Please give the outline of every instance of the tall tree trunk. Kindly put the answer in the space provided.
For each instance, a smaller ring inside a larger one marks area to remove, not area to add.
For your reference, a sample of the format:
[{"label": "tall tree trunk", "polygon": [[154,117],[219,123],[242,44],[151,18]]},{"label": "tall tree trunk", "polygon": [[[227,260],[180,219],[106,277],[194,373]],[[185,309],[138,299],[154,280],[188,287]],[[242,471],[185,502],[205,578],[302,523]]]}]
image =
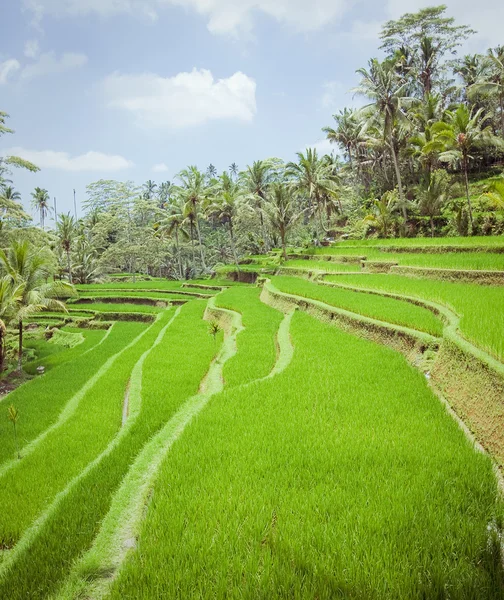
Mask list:
[{"label": "tall tree trunk", "polygon": [[280,228],[281,241],[282,245],[283,255],[284,260],[287,260],[286,245],[286,241],[285,239],[286,235],[285,228],[283,227]]},{"label": "tall tree trunk", "polygon": [[69,279],[69,283],[72,284],[73,283],[72,274],[71,264],[70,251],[69,249],[66,250],[67,256],[67,262]]},{"label": "tall tree trunk", "polygon": [[6,350],[5,345],[5,330],[2,329],[1,333],[0,348],[0,376],[2,372],[3,374],[4,368],[5,354]]},{"label": "tall tree trunk", "polygon": [[391,135],[390,142],[391,150],[394,167],[398,186],[399,192],[399,196],[401,201],[402,207],[403,216],[406,221],[407,215],[406,204],[402,184],[402,180],[401,176],[397,157],[394,146],[394,139]]},{"label": "tall tree trunk", "polygon": [[23,345],[23,323],[20,319],[18,329],[19,333],[18,356],[18,371],[22,370]]},{"label": "tall tree trunk", "polygon": [[178,233],[178,227],[175,227],[175,233],[177,252],[179,271],[180,278],[182,279],[184,278],[182,266],[180,249]]},{"label": "tall tree trunk", "polygon": [[431,233],[431,237],[434,238],[434,222],[433,217],[431,214],[430,219]]},{"label": "tall tree trunk", "polygon": [[197,271],[196,266],[195,254],[194,239],[194,226],[192,221],[190,221],[190,229],[191,239],[192,253],[193,267],[194,273],[196,276]]},{"label": "tall tree trunk", "polygon": [[500,108],[501,128],[501,137],[504,138],[504,83],[502,84],[503,88],[502,92],[500,94],[499,100],[500,104]]},{"label": "tall tree trunk", "polygon": [[469,186],[468,173],[468,163],[467,156],[463,154],[463,159],[462,163],[463,165],[464,179],[466,194],[467,202],[468,206],[471,229],[473,228],[473,221],[472,206],[470,196]]},{"label": "tall tree trunk", "polygon": [[196,228],[200,250],[200,254],[202,265],[203,270],[206,270],[206,265],[203,246],[201,236],[198,217],[197,215],[195,220],[196,224]]},{"label": "tall tree trunk", "polygon": [[260,217],[261,231],[263,239],[265,252],[269,252],[269,242],[267,238],[267,235],[264,221],[263,208],[263,203],[264,199],[263,197],[259,195],[260,200],[259,203],[259,213]]},{"label": "tall tree trunk", "polygon": [[240,271],[240,269],[236,252],[234,237],[232,223],[231,219],[229,222],[229,229],[231,245],[234,258],[236,266],[238,271]]}]

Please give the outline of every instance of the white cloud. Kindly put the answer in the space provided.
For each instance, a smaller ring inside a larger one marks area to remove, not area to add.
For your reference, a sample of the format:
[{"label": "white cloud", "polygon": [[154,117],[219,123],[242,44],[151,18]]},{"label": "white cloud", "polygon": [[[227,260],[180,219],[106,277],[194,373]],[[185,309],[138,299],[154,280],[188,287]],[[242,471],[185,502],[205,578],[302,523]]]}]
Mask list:
[{"label": "white cloud", "polygon": [[169,170],[167,165],[164,163],[154,164],[151,170],[155,173],[163,173],[168,171]]},{"label": "white cloud", "polygon": [[241,72],[237,72],[227,79],[215,80],[210,71],[193,69],[193,71],[180,73],[172,77],[165,78],[155,74],[125,75],[114,73],[104,80],[102,86],[108,106],[121,109],[130,113],[141,126],[172,129],[199,125],[212,120],[229,119],[248,122],[252,120],[256,112],[255,81]]},{"label": "white cloud", "polygon": [[39,54],[40,50],[39,48],[39,44],[38,40],[34,39],[35,40],[29,40],[25,42],[24,51],[24,55],[29,58],[36,58]]},{"label": "white cloud", "polygon": [[302,0],[24,0],[24,5],[33,12],[35,21],[39,22],[45,14],[77,16],[95,13],[103,17],[110,17],[120,14],[127,14],[155,19],[163,8],[171,5],[193,10],[198,14],[206,18],[208,28],[212,33],[237,35],[250,32],[253,26],[254,14],[262,13],[299,31],[309,31],[316,30],[341,17],[357,0]]},{"label": "white cloud", "polygon": [[9,59],[0,63],[0,84],[6,84],[11,75],[17,71],[20,67],[20,63],[15,59]]},{"label": "white cloud", "polygon": [[21,70],[21,79],[28,79],[61,73],[81,67],[87,63],[87,55],[76,53],[64,53],[59,57],[52,51],[39,55],[35,62],[27,65]]},{"label": "white cloud", "polygon": [[26,149],[19,147],[15,147],[4,152],[4,155],[15,155],[30,161],[42,168],[53,169],[65,171],[96,171],[109,172],[127,169],[134,166],[132,162],[121,156],[92,151],[77,156],[71,157],[68,153],[49,150],[39,151]]}]

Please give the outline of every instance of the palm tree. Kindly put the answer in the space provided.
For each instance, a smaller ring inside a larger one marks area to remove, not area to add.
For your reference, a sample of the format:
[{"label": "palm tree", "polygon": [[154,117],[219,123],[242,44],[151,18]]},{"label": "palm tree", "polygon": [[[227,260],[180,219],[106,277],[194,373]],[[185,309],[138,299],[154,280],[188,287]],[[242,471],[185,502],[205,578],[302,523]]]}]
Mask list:
[{"label": "palm tree", "polygon": [[71,249],[77,230],[76,223],[73,216],[69,213],[65,214],[61,214],[57,222],[57,230],[56,230],[59,241],[62,248],[65,252],[67,257],[67,265],[69,282],[72,283]]},{"label": "palm tree", "polygon": [[493,180],[488,187],[488,191],[482,195],[486,198],[492,203],[493,207],[499,210],[504,210],[504,176],[502,176]]},{"label": "palm tree", "polygon": [[236,179],[238,176],[239,169],[237,164],[234,162],[230,165],[229,170],[229,172],[232,177]]},{"label": "palm tree", "polygon": [[190,166],[189,168],[182,171],[176,176],[182,184],[175,187],[178,196],[184,203],[184,214],[191,227],[191,239],[193,227],[195,228],[199,242],[200,256],[203,270],[206,270],[206,263],[199,222],[199,209],[209,195],[210,189],[206,183],[204,174],[198,170],[196,166]]},{"label": "palm tree", "polygon": [[172,185],[170,181],[168,181],[161,183],[158,190],[159,204],[160,208],[164,208],[167,202],[169,201],[172,190]]},{"label": "palm tree", "polygon": [[252,166],[247,166],[246,170],[240,173],[239,180],[244,192],[244,197],[250,201],[254,209],[258,212],[260,220],[262,237],[265,251],[268,252],[270,248],[264,218],[264,205],[269,189],[272,184],[278,177],[278,173],[281,163],[280,159],[267,159],[254,162]]},{"label": "palm tree", "polygon": [[336,123],[336,128],[325,127],[321,130],[327,135],[327,139],[332,143],[338,143],[345,151],[349,160],[350,167],[353,168],[353,154],[359,139],[359,135],[361,127],[357,118],[355,110],[346,108],[338,114],[332,115]]},{"label": "palm tree", "polygon": [[20,203],[21,197],[19,192],[15,191],[13,187],[9,186],[4,186],[0,191],[0,228],[2,227],[3,221],[8,220],[22,221],[26,220],[30,220],[30,216],[24,211],[22,206]]},{"label": "palm tree", "polygon": [[283,259],[287,260],[286,245],[286,237],[291,228],[295,225],[302,215],[304,211],[299,211],[292,187],[284,183],[276,183],[271,186],[266,209],[272,228],[279,232],[281,240]]},{"label": "palm tree", "polygon": [[434,218],[440,214],[443,207],[449,199],[450,178],[447,172],[443,170],[436,170],[429,174],[429,178],[419,187],[418,197],[419,207],[421,214],[428,216],[430,221],[431,237],[434,237]]},{"label": "palm tree", "polygon": [[380,199],[373,200],[372,207],[373,211],[364,218],[364,223],[368,223],[379,230],[384,238],[388,237],[390,229],[394,220],[394,213],[396,210],[398,205],[397,190],[385,192]]},{"label": "palm tree", "polygon": [[488,118],[483,114],[483,109],[471,110],[461,103],[455,111],[447,113],[447,122],[437,122],[431,127],[434,134],[432,146],[442,150],[439,159],[444,162],[454,164],[460,163],[463,173],[467,203],[471,228],[473,224],[473,218],[468,179],[469,164],[472,157],[471,153],[475,148],[493,145],[497,146],[502,145],[499,139],[493,135],[490,127],[486,125]]},{"label": "palm tree", "polygon": [[242,194],[239,186],[227,173],[223,173],[219,179],[218,185],[216,189],[216,195],[207,208],[207,214],[211,217],[216,219],[224,225],[228,225],[231,247],[238,271],[239,267],[233,228],[239,205],[242,198]]},{"label": "palm tree", "polygon": [[18,312],[22,300],[23,292],[23,285],[13,282],[10,276],[6,275],[0,279],[0,375],[3,371],[6,353],[6,338],[7,326],[13,319]]},{"label": "palm tree", "polygon": [[308,148],[305,155],[301,152],[297,152],[298,163],[291,162],[287,164],[286,170],[286,174],[294,179],[294,188],[308,200],[311,212],[315,214],[318,212],[320,220],[320,226],[323,232],[324,228],[322,221],[322,211],[326,206],[326,202],[328,197],[336,192],[337,184],[337,179],[331,164],[319,157],[316,149]]},{"label": "palm tree", "polygon": [[47,190],[38,187],[37,186],[32,194],[32,207],[39,211],[40,217],[40,223],[43,230],[44,228],[45,217],[49,214],[51,209],[49,204],[50,200],[49,194]]},{"label": "palm tree", "polygon": [[[174,235],[175,238],[180,279],[184,278],[179,238],[179,234],[188,237],[187,232],[184,227],[184,222],[185,218],[184,211],[184,207],[182,201],[176,201],[171,203],[168,209],[168,216],[160,222],[158,230],[160,236],[166,235],[170,236]],[[194,252],[193,254],[193,263],[194,261]]]},{"label": "palm tree", "polygon": [[483,62],[487,68],[487,72],[469,88],[469,94],[474,93],[489,93],[496,96],[498,102],[500,117],[500,134],[504,139],[504,44],[493,49],[489,49],[488,53]]},{"label": "palm tree", "polygon": [[143,198],[147,200],[151,200],[154,196],[156,192],[157,188],[157,184],[152,180],[147,180],[143,185]]},{"label": "palm tree", "polygon": [[14,241],[7,251],[0,249],[0,268],[4,275],[9,278],[13,285],[18,287],[17,295],[18,299],[17,310],[13,319],[18,322],[19,341],[18,348],[18,370],[22,369],[23,345],[23,322],[26,317],[43,310],[53,310],[67,312],[64,304],[59,298],[72,296],[75,292],[73,286],[67,283],[58,281],[46,282],[51,272],[51,260],[47,254],[31,245],[28,241]]},{"label": "palm tree", "polygon": [[212,164],[210,164],[207,169],[206,172],[207,178],[210,180],[216,177],[217,177],[217,171],[216,167]]},{"label": "palm tree", "polygon": [[405,109],[413,103],[414,99],[408,95],[408,83],[398,78],[393,61],[385,61],[381,63],[376,59],[372,59],[369,64],[369,70],[362,68],[356,71],[361,75],[361,81],[359,86],[353,90],[356,95],[364,96],[372,100],[372,103],[361,109],[360,113],[364,115],[372,110],[382,118],[384,139],[387,140],[393,163],[396,176],[400,199],[403,206],[403,217],[407,219],[406,204],[403,188],[402,180],[396,148],[396,128],[398,123],[407,121]]}]

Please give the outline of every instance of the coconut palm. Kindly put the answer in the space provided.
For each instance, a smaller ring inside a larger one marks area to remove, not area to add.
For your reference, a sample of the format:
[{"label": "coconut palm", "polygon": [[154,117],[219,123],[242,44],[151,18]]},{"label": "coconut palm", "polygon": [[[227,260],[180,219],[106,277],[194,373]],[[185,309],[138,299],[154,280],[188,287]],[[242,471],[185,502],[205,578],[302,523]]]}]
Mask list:
[{"label": "coconut palm", "polygon": [[150,200],[155,196],[158,185],[152,180],[147,180],[143,185],[142,187],[143,191],[143,198],[147,200]]},{"label": "coconut palm", "polygon": [[369,116],[374,112],[381,117],[383,126],[383,135],[388,144],[395,172],[401,202],[403,206],[403,217],[407,219],[406,204],[396,147],[396,127],[402,122],[407,121],[406,109],[412,105],[415,99],[409,95],[408,84],[397,76],[393,60],[380,63],[377,59],[372,59],[369,63],[369,69],[361,68],[356,71],[362,76],[359,86],[353,90],[355,94],[369,98],[373,102],[361,109],[360,114]]},{"label": "coconut palm", "polygon": [[196,166],[192,166],[180,172],[177,177],[180,182],[180,186],[175,186],[174,190],[184,204],[184,212],[186,220],[190,225],[192,238],[193,229],[195,229],[198,238],[202,268],[206,271],[206,263],[199,222],[199,214],[201,207],[210,194],[211,188],[207,185],[204,174],[198,170]]},{"label": "coconut palm", "polygon": [[336,123],[336,128],[325,127],[321,130],[326,134],[327,138],[330,142],[339,144],[345,151],[348,157],[349,162],[351,169],[353,166],[353,158],[354,154],[357,150],[357,146],[359,142],[359,136],[361,127],[355,111],[351,109],[346,108],[338,114],[332,115]]},{"label": "coconut palm", "polygon": [[22,301],[23,293],[23,284],[14,283],[10,276],[4,275],[0,280],[0,373],[3,372],[6,352],[6,337],[7,327],[18,312]]},{"label": "coconut palm", "polygon": [[302,216],[304,211],[298,209],[298,204],[295,196],[293,187],[283,183],[274,183],[271,187],[267,202],[265,208],[268,215],[271,227],[279,233],[281,241],[283,258],[287,260],[286,245],[286,238],[288,233]]},{"label": "coconut palm", "polygon": [[73,216],[68,213],[60,215],[56,225],[56,233],[62,248],[66,254],[67,260],[67,265],[69,282],[72,283],[72,276],[71,253],[72,244],[77,233],[76,223]]},{"label": "coconut palm", "polygon": [[298,163],[291,162],[287,164],[286,170],[286,174],[293,179],[293,184],[296,190],[304,197],[308,200],[310,209],[313,214],[318,213],[320,220],[320,227],[323,232],[324,228],[322,221],[322,213],[326,206],[328,197],[336,193],[337,187],[337,177],[331,164],[319,157],[316,149],[308,148],[305,155],[301,152],[297,152]]},{"label": "coconut palm", "polygon": [[40,224],[43,230],[44,228],[45,217],[50,213],[50,199],[48,191],[37,186],[32,194],[32,207],[39,211],[40,217]]},{"label": "coconut palm", "polygon": [[18,288],[17,297],[17,310],[12,319],[18,322],[18,370],[22,369],[23,345],[23,322],[28,316],[43,310],[52,310],[66,312],[65,304],[59,298],[68,297],[75,293],[73,286],[65,282],[55,281],[47,282],[52,270],[51,260],[45,252],[32,246],[28,241],[14,241],[7,251],[0,249],[0,268],[4,275]]},{"label": "coconut palm", "polygon": [[488,93],[496,96],[499,108],[500,120],[500,134],[504,139],[504,44],[493,49],[489,49],[488,53],[483,62],[487,68],[485,74],[469,88],[469,96],[472,93]]},{"label": "coconut palm", "polygon": [[[176,200],[168,206],[168,215],[159,223],[158,232],[160,236],[174,236],[176,245],[177,257],[180,279],[183,279],[184,275],[183,271],[179,236],[189,237],[184,225],[185,218],[184,211],[184,206],[182,202]],[[193,254],[193,262],[194,260],[194,252]]]},{"label": "coconut palm", "polygon": [[229,172],[232,177],[236,179],[238,176],[239,170],[238,165],[234,162],[230,165],[229,170]]},{"label": "coconut palm", "polygon": [[364,218],[364,222],[376,228],[381,233],[382,237],[387,238],[390,232],[390,229],[394,221],[394,214],[398,206],[397,190],[384,192],[380,199],[375,199],[372,204],[372,212]]},{"label": "coconut palm", "polygon": [[239,180],[244,192],[244,197],[250,201],[253,209],[257,211],[260,219],[262,237],[265,251],[268,252],[270,248],[268,237],[265,225],[264,212],[264,205],[270,187],[275,180],[278,179],[278,173],[282,163],[279,159],[271,158],[269,159],[255,161],[251,166],[247,166],[246,170],[240,173]]},{"label": "coconut palm", "polygon": [[243,198],[242,192],[239,186],[227,173],[223,173],[220,177],[215,192],[215,196],[208,205],[206,211],[208,216],[215,219],[219,222],[228,227],[232,252],[238,271],[239,267],[234,234],[234,223],[240,203]]},{"label": "coconut palm", "polygon": [[470,162],[472,158],[472,152],[477,148],[502,145],[501,141],[493,133],[488,123],[488,117],[484,114],[483,109],[473,110],[461,103],[455,111],[447,113],[447,122],[437,122],[432,127],[434,137],[431,147],[443,150],[439,156],[440,161],[454,165],[460,164],[463,175],[470,222],[473,226],[473,218],[468,176]]},{"label": "coconut palm", "polygon": [[450,177],[446,171],[440,169],[432,172],[419,189],[417,197],[419,209],[422,214],[429,217],[431,232],[431,237],[434,237],[434,217],[440,215],[443,207],[449,199]]}]

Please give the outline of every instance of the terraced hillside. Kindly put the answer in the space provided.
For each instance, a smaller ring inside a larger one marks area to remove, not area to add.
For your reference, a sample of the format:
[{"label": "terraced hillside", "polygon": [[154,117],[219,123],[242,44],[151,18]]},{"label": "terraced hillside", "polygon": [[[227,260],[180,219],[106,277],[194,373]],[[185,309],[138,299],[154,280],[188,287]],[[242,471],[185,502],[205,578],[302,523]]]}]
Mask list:
[{"label": "terraced hillside", "polygon": [[[278,267],[278,274],[262,273],[257,285],[213,281],[185,284],[160,280],[78,286],[79,297],[67,302],[68,313],[40,313],[33,322],[61,326],[80,343],[26,365],[31,374],[42,364],[46,370],[0,400],[0,411],[12,404],[19,410],[16,441],[10,421],[0,418],[0,598],[80,599],[237,598],[495,599],[504,597],[502,535],[504,511],[499,482],[504,460],[504,406],[503,287],[488,279],[444,281],[427,273],[370,273],[351,257],[368,254],[349,243],[322,251],[341,260],[313,260],[311,250]],[[375,250],[394,259],[401,256],[437,257],[464,270],[479,270],[466,256],[481,254],[485,271],[498,254],[497,244],[486,252],[412,252]],[[349,265],[358,272],[311,268],[312,264]]]}]

